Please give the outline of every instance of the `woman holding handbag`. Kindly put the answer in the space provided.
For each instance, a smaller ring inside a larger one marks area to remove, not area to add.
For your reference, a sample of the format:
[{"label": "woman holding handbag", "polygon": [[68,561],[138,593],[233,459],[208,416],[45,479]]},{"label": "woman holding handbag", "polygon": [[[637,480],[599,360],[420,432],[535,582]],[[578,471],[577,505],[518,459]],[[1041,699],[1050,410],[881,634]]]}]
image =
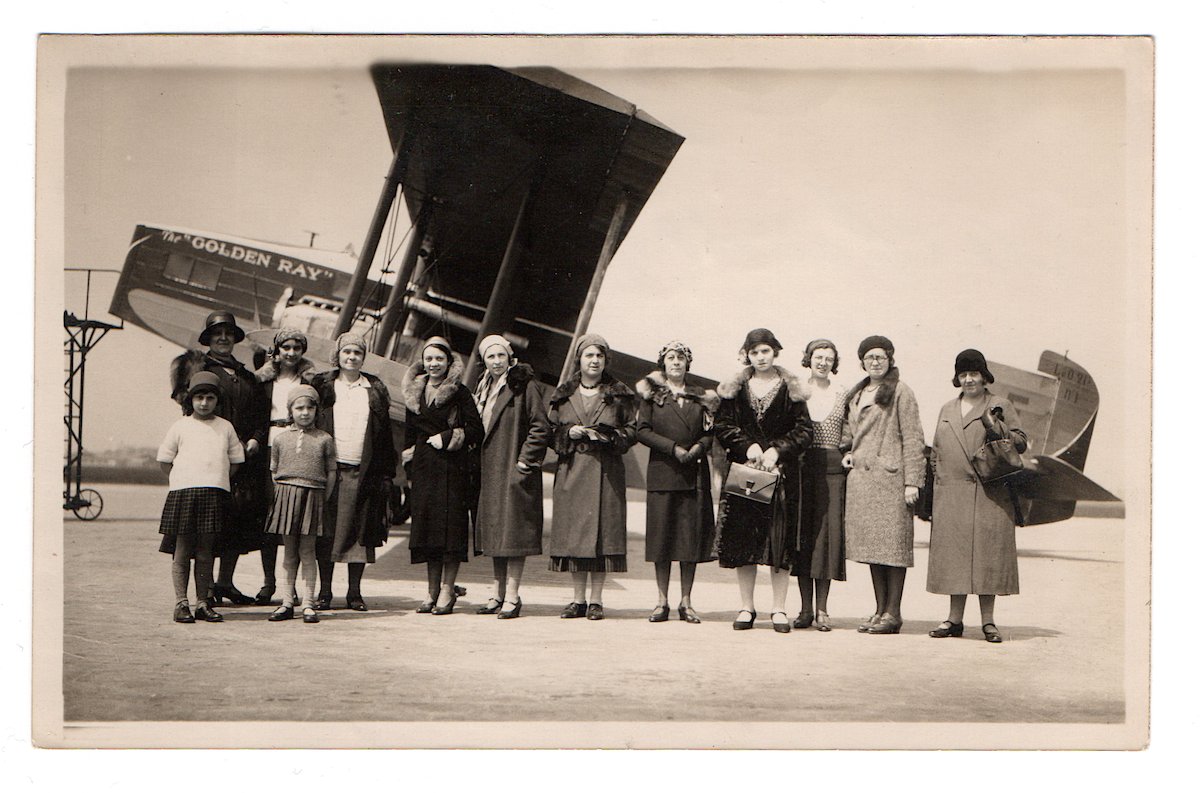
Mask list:
[{"label": "woman holding handbag", "polygon": [[950,595],[949,617],[928,634],[933,638],[962,637],[967,594],[978,595],[983,633],[988,642],[998,643],[1003,640],[994,622],[995,596],[1019,593],[1015,534],[1017,502],[1003,480],[986,481],[990,475],[986,468],[989,442],[1010,445],[1018,454],[1027,448],[1027,435],[1014,425],[1019,417],[1009,401],[991,394],[986,386],[994,381],[982,352],[967,348],[956,357],[953,384],[961,388],[960,394],[942,407],[935,431],[932,455],[935,489],[930,540],[927,592]]},{"label": "woman holding handbag", "polygon": [[[787,634],[792,629],[786,611],[786,599],[796,541],[800,499],[800,457],[814,437],[806,401],[810,388],[796,376],[774,363],[782,347],[770,329],[760,328],[749,332],[739,352],[745,367],[731,379],[718,385],[717,394],[722,399],[714,422],[714,435],[727,452],[730,463],[717,521],[719,566],[736,569],[742,606],[733,623],[734,630],[751,629],[757,616],[754,604],[757,565],[770,565],[773,601],[771,620],[774,631]],[[765,502],[753,496],[763,487],[753,470],[779,475],[772,498]]]},{"label": "woman holding handbag", "polygon": [[876,602],[874,613],[857,630],[873,634],[896,634],[902,626],[901,604],[907,568],[913,566],[913,508],[925,476],[924,435],[913,390],[900,381],[894,361],[894,345],[885,336],[868,336],[859,345],[858,356],[867,376],[848,393],[848,424],[850,448],[841,461],[847,471],[845,529],[846,559],[869,564]]}]

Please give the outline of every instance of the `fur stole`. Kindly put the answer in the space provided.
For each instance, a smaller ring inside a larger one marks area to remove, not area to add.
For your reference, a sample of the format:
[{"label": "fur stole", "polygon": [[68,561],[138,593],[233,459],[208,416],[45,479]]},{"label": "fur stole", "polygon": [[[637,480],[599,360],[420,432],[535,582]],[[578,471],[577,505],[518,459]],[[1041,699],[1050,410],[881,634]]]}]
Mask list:
[{"label": "fur stole", "polygon": [[[625,384],[617,380],[606,371],[602,373],[598,392],[604,404],[609,404],[617,400],[632,400],[635,395]],[[550,398],[549,404],[553,407],[566,402],[579,387],[581,382],[581,373],[575,372],[568,380],[557,387]]]},{"label": "fur stole", "polygon": [[[874,404],[886,409],[892,405],[899,380],[898,368],[893,366],[884,377],[875,395]],[[846,403],[850,404],[870,382],[870,377],[866,377],[857,383],[848,393]]]},{"label": "fur stole", "polygon": [[[171,388],[171,398],[180,404],[184,402],[191,377],[196,373],[207,370],[207,365],[223,366],[223,364],[213,359],[203,350],[188,348],[185,352],[174,358],[169,366],[169,376]],[[253,345],[255,366],[260,365],[265,357],[265,351],[257,345]],[[239,367],[246,369],[243,363],[237,361]]]},{"label": "fur stole", "polygon": [[[275,380],[279,373],[279,364],[272,359],[268,359],[262,366],[255,370],[254,375],[259,383],[267,383]],[[307,358],[301,358],[297,366],[297,375],[303,381],[310,375],[314,373],[315,368],[315,364]]]},{"label": "fur stole", "polygon": [[[654,370],[635,384],[636,391],[644,400],[652,402],[660,407],[675,398],[666,381],[665,376],[660,370]],[[687,384],[685,376],[685,386],[681,395],[685,398],[699,403],[707,413],[714,414],[719,405],[720,399],[714,391],[706,390],[694,385]]]},{"label": "fur stole", "polygon": [[[810,385],[786,369],[776,365],[775,369],[786,385],[789,399],[794,402],[806,401],[812,394]],[[730,379],[719,384],[716,391],[717,395],[723,399],[733,399],[747,382],[753,374],[753,367],[747,366]]]},{"label": "fur stole", "polygon": [[[428,379],[422,363],[418,362],[410,366],[402,381],[402,395],[405,406],[414,413],[420,413],[420,400]],[[446,377],[436,389],[432,406],[439,407],[445,405],[453,398],[459,387],[464,368],[459,356],[452,353],[449,369]]]},{"label": "fur stole", "polygon": [[514,395],[520,395],[525,391],[530,381],[534,379],[535,375],[533,368],[529,365],[521,362],[516,362],[509,369],[506,376],[506,385]]}]

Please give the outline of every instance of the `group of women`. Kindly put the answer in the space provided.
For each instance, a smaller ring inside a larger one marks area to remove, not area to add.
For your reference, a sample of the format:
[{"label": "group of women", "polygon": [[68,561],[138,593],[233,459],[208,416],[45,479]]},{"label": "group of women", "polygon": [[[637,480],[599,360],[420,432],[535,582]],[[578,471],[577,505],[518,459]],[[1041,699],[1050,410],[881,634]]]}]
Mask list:
[{"label": "group of women", "polygon": [[[318,543],[321,609],[331,606],[334,562],[348,565],[347,608],[366,610],[359,582],[387,535],[385,500],[399,458],[407,468],[411,492],[410,559],[427,567],[428,594],[416,611],[440,616],[456,610],[458,567],[474,553],[492,557],[494,589],[477,612],[511,620],[521,615],[520,585],[527,557],[543,554],[542,464],[549,447],[556,453],[548,568],[571,574],[573,594],[560,617],[603,620],[606,576],[627,571],[625,452],[638,442],[648,447],[645,560],[654,564],[659,598],[648,620],[668,621],[671,565],[680,565],[679,620],[700,623],[690,595],[698,564],[715,560],[736,572],[741,602],[732,628],[754,627],[757,567],[769,567],[772,629],[833,629],[827,606],[832,580],[846,580],[846,559],[869,565],[875,608],[857,629],[868,634],[898,634],[906,572],[913,564],[913,509],[926,476],[925,440],[913,391],[899,379],[893,344],[883,336],[868,336],[856,351],[865,376],[847,390],[832,380],[842,362],[834,342],[818,338],[806,345],[798,376],[776,363],[783,346],[769,329],[752,329],[740,348],[743,368],[710,392],[689,381],[693,352],[679,340],[662,347],[654,371],[630,388],[610,374],[610,345],[598,334],[583,334],[572,352],[572,374],[553,391],[543,386],[502,335],[486,336],[477,350],[484,372],[473,392],[461,382],[465,364],[441,336],[425,340],[401,387],[406,412],[405,447],[398,457],[393,441],[387,387],[361,370],[367,344],[353,333],[337,338],[331,371],[317,373],[304,356],[308,343],[299,331],[280,330],[268,363],[253,374],[232,357],[232,346],[244,336],[229,312],[213,312],[200,339],[209,352],[181,356],[175,383],[185,383],[188,366],[214,372],[222,383],[224,414],[245,446],[247,462],[233,481],[234,522],[216,552],[222,563],[211,594],[238,603],[269,602],[275,590],[273,541],[259,529],[269,480],[253,463],[287,419],[285,394],[294,383],[312,384],[319,396],[319,426],[335,438],[338,481],[327,509],[332,535]],[[980,481],[972,457],[988,438],[1007,437],[1021,451],[1026,443],[1011,405],[987,391],[993,379],[981,352],[966,349],[955,361],[953,383],[961,392],[940,410],[931,456],[935,487],[927,590],[950,596],[949,616],[930,636],[962,636],[966,595],[978,594],[986,640],[1002,641],[994,622],[994,595],[1017,593],[1014,502],[1004,484]],[[729,460],[774,476],[776,494],[765,501],[728,488],[714,510],[709,457],[715,441]],[[231,585],[238,553],[262,549],[264,586],[253,599]],[[792,578],[797,579],[802,609],[791,621],[785,603]]]}]

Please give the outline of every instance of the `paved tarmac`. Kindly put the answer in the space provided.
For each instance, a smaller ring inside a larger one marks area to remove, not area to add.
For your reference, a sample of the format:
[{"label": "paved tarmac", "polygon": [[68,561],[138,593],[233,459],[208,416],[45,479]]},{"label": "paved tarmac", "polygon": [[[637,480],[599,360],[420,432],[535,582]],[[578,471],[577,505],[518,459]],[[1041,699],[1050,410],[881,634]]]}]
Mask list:
[{"label": "paved tarmac", "polygon": [[[926,635],[945,615],[949,599],[924,592],[928,525],[917,521],[916,567],[909,572],[902,634],[870,637],[853,630],[874,605],[867,567],[851,563],[848,582],[834,582],[830,605],[835,631],[777,634],[769,628],[769,584],[764,570],[759,575],[758,628],[741,633],[730,630],[738,602],[735,574],[712,563],[701,566],[692,596],[703,624],[647,622],[656,598],[652,564],[644,563],[641,533],[630,533],[630,573],[609,577],[605,621],[561,620],[557,614],[570,597],[569,575],[549,573],[546,556],[530,559],[522,589],[523,615],[509,622],[473,613],[490,595],[490,560],[481,557],[463,566],[460,581],[470,590],[453,615],[438,617],[413,613],[424,594],[424,566],[409,565],[405,527],[396,527],[377,564],[368,568],[363,587],[370,612],[347,611],[340,596],[318,625],[266,622],[272,607],[223,607],[224,624],[175,625],[168,557],[157,552],[157,518],[166,489],[139,485],[105,485],[105,513],[93,523],[64,519],[64,721],[69,722],[417,722],[436,727],[438,722],[596,723],[865,723],[903,732],[903,723],[1119,724],[1125,718],[1123,638],[1124,520],[1077,519],[1049,526],[1018,529],[1022,595],[998,599],[997,620],[1006,641],[996,646],[982,640],[975,599],[969,601],[965,638],[934,640]],[[488,745],[572,745],[563,735],[540,739],[511,730],[489,734]],[[234,582],[252,595],[262,582],[259,558],[243,557]],[[400,744],[471,745],[452,732],[435,740],[401,739]],[[640,530],[644,505],[631,502],[629,526]],[[271,742],[269,731],[218,745]],[[186,724],[166,740],[174,745],[188,745]],[[339,566],[334,591],[344,592],[344,568]],[[371,744],[369,734],[359,732],[349,743]],[[793,588],[788,609],[795,615],[800,598]],[[744,742],[731,725],[727,743]],[[678,599],[677,570],[670,601]],[[670,744],[669,728],[658,737]]]}]

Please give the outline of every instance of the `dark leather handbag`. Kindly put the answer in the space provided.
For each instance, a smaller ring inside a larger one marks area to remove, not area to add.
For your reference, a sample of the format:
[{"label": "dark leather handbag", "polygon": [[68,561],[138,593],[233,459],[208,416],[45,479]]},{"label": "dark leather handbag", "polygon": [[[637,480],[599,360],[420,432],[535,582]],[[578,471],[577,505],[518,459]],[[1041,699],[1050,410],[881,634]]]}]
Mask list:
[{"label": "dark leather handbag", "polygon": [[990,406],[984,411],[983,422],[986,429],[985,443],[976,451],[971,462],[981,482],[990,483],[1008,479],[1024,470],[1023,460],[1005,426],[1003,412],[999,406]]},{"label": "dark leather handbag", "polygon": [[770,504],[774,497],[779,481],[779,471],[771,472],[749,466],[741,463],[732,462],[723,489],[724,493],[741,497],[760,503]]}]

